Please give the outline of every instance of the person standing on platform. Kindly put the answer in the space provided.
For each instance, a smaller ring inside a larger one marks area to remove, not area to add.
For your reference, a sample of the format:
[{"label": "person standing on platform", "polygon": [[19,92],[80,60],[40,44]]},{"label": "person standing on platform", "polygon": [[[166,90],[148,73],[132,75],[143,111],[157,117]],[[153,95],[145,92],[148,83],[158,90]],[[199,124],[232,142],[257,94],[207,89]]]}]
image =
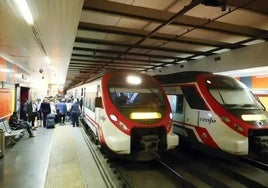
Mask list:
[{"label": "person standing on platform", "polygon": [[42,125],[42,114],[40,108],[42,101],[41,103],[41,99],[38,98],[37,101],[37,124],[40,128]]},{"label": "person standing on platform", "polygon": [[67,106],[63,98],[59,104],[58,102],[57,108],[58,106],[59,116],[59,123],[61,123],[65,124],[65,118],[67,111]]},{"label": "person standing on platform", "polygon": [[33,99],[31,99],[28,104],[27,107],[29,122],[31,123],[33,131],[34,130],[36,129],[35,123],[35,119],[37,115],[37,105]]},{"label": "person standing on platform", "polygon": [[47,99],[44,99],[40,106],[40,110],[42,114],[43,122],[43,126],[46,127],[46,119],[47,115],[51,113],[51,109],[50,104]]},{"label": "person standing on platform", "polygon": [[76,99],[75,99],[71,107],[71,114],[72,124],[74,128],[75,126],[79,127],[79,125],[78,118],[81,112],[80,106],[79,105],[79,101]]},{"label": "person standing on platform", "polygon": [[25,110],[26,116],[26,121],[29,122],[30,126],[31,124],[31,120],[33,113],[32,100],[31,99],[27,101],[29,102],[26,103],[26,112]]},{"label": "person standing on platform", "polygon": [[35,137],[31,129],[31,125],[26,121],[22,120],[19,119],[18,114],[15,110],[11,116],[10,115],[9,123],[10,127],[14,128],[15,130],[22,129],[26,129],[29,134],[29,138],[34,137]]},{"label": "person standing on platform", "polygon": [[27,110],[28,100],[27,98],[23,104],[22,109],[21,113],[22,111],[21,115],[21,119],[26,120],[24,121],[28,121],[28,118],[26,114],[27,114]]}]

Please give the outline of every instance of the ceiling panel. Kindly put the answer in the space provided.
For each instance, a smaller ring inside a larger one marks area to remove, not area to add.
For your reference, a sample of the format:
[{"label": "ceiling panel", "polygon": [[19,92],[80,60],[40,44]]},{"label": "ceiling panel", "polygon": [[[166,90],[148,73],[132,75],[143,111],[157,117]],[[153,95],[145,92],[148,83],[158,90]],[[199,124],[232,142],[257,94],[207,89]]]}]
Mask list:
[{"label": "ceiling panel", "polygon": [[[1,0],[0,5],[0,55],[13,63],[17,64],[29,72],[34,73],[40,77],[39,69],[41,68],[51,78],[50,83],[57,82],[64,83],[66,88],[85,82],[91,77],[107,69],[133,69],[144,72],[178,64],[180,62],[188,62],[201,57],[207,57],[227,49],[231,50],[243,48],[258,41],[268,41],[268,0],[227,0],[226,5],[212,6],[207,4],[216,1],[204,0],[156,0],[152,1],[140,0],[78,0],[74,1],[58,0],[27,0],[35,21],[33,26],[27,25],[18,12],[13,0]],[[45,56],[51,57],[51,66],[46,62]],[[53,75],[57,75],[56,79]]]},{"label": "ceiling panel", "polygon": [[[247,43],[259,39],[263,39],[267,38],[266,24],[267,16],[262,12],[256,12],[259,6],[253,6],[254,1],[228,1],[226,6],[222,5],[217,7],[204,5],[201,0],[199,1],[184,0],[180,1],[172,0],[166,1],[158,0],[153,2],[140,0],[124,1],[85,0],[84,7],[78,29],[75,46],[85,48],[80,51],[76,48],[73,49],[73,54],[78,57],[76,60],[87,60],[85,63],[97,64],[101,62],[104,63],[101,68],[91,69],[89,73],[93,75],[107,68],[121,69],[123,67],[131,67],[136,64],[138,69],[144,71],[172,65],[182,61],[186,62],[211,55],[221,50],[242,48]],[[94,62],[94,58],[99,60]],[[248,22],[244,20],[248,18]],[[75,84],[74,80],[71,84]]]}]

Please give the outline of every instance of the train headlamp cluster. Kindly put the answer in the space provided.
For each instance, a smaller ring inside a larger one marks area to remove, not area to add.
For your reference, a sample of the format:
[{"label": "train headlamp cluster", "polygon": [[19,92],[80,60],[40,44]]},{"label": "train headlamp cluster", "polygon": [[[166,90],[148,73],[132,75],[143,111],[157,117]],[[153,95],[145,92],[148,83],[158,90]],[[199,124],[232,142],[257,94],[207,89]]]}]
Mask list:
[{"label": "train headlamp cluster", "polygon": [[128,130],[128,128],[123,122],[119,121],[118,120],[117,116],[113,114],[110,114],[110,119],[113,121],[118,123],[118,127],[119,125],[122,129],[127,130]]},{"label": "train headlamp cluster", "polygon": [[238,124],[235,123],[234,126],[237,131],[242,132],[244,131],[244,128]]},{"label": "train headlamp cluster", "polygon": [[110,116],[111,120],[116,121],[114,122],[118,121],[117,117],[113,114],[110,114]]},{"label": "train headlamp cluster", "polygon": [[[234,127],[237,131],[242,132],[244,131],[244,128],[240,125],[236,123],[234,123]],[[228,117],[224,116],[221,117],[222,121],[223,121],[227,123],[231,123],[231,121]]]},{"label": "train headlamp cluster", "polygon": [[162,114],[158,112],[133,112],[131,113],[130,114],[130,119],[158,119],[162,118]]}]

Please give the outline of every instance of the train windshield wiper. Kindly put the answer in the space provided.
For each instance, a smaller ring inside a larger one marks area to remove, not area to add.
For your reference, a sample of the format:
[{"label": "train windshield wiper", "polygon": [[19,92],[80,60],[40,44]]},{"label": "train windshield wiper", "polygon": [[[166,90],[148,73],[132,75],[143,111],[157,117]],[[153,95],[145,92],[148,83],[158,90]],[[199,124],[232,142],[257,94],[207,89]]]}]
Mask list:
[{"label": "train windshield wiper", "polygon": [[222,101],[222,103],[225,107],[227,104],[223,98],[223,97],[220,91],[219,90],[218,88],[217,91]]},{"label": "train windshield wiper", "polygon": [[234,109],[259,109],[261,108],[257,108],[255,105],[251,104],[229,104],[224,106],[226,106],[226,107]]}]

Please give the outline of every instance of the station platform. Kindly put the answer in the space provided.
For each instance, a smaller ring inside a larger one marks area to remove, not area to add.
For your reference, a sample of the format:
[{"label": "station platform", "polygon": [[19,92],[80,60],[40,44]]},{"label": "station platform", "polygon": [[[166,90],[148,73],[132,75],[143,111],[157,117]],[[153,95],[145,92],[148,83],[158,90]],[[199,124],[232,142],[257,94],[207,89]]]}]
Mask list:
[{"label": "station platform", "polygon": [[14,146],[6,149],[4,155],[0,160],[0,188],[7,188],[64,188],[81,188],[86,187],[103,188],[107,186],[90,151],[82,134],[85,134],[83,128],[77,127],[72,127],[70,123],[65,125],[58,125],[53,129],[47,129],[39,126],[35,132],[35,137],[29,139],[27,131],[25,134]]}]

